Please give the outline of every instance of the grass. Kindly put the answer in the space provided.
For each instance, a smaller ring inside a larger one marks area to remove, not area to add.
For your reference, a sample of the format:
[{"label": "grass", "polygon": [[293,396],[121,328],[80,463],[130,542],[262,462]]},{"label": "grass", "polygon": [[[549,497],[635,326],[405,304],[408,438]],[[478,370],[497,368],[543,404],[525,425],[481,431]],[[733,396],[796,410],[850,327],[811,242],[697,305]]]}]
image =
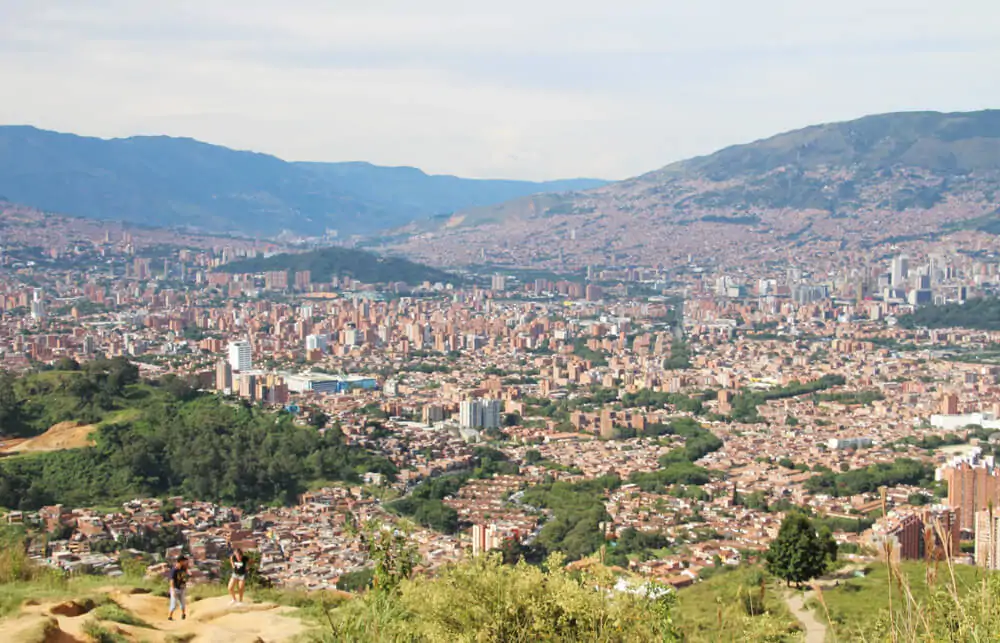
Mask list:
[{"label": "grass", "polygon": [[91,613],[93,617],[100,621],[109,621],[138,627],[149,628],[153,628],[150,624],[119,605],[112,600],[94,609]]},{"label": "grass", "polygon": [[782,597],[781,589],[771,577],[759,567],[747,566],[725,569],[709,579],[678,591],[678,603],[676,611],[677,624],[686,637],[685,641],[692,643],[738,640],[753,640],[743,636],[755,632],[763,639],[779,641],[794,638],[800,625],[788,609]]},{"label": "grass", "polygon": [[130,422],[141,418],[141,410],[137,408],[126,408],[109,412],[97,423],[97,427],[113,424]]},{"label": "grass", "polygon": [[[885,563],[877,563],[869,567],[869,572],[864,578],[854,578],[841,582],[839,586],[823,588],[822,595],[826,610],[814,598],[808,606],[814,609],[820,619],[827,620],[826,613],[830,613],[828,620],[839,640],[851,640],[852,633],[868,628],[876,619],[883,618],[890,608],[890,587],[896,609],[910,602],[899,589],[900,583],[905,583],[915,605],[923,605],[934,599],[946,580],[950,581],[950,572],[947,564],[942,562],[936,566],[921,562],[902,562],[893,572]],[[981,587],[984,577],[984,570],[972,566],[954,565],[955,586],[960,599]],[[890,583],[890,572],[894,576]]]},{"label": "grass", "polygon": [[91,620],[84,624],[83,629],[88,638],[95,643],[128,643],[128,639],[124,636],[116,632],[110,630],[101,625],[96,620]]}]

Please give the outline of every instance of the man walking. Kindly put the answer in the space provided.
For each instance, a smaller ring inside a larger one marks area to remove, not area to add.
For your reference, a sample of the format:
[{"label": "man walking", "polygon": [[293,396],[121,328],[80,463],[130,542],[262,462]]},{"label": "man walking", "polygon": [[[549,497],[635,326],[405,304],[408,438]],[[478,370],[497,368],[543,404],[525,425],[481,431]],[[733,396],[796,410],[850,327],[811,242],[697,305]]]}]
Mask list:
[{"label": "man walking", "polygon": [[180,607],[182,620],[186,619],[186,603],[185,599],[186,585],[189,577],[188,572],[188,559],[182,554],[171,569],[169,577],[170,597],[168,620],[173,620],[173,615],[177,607]]}]

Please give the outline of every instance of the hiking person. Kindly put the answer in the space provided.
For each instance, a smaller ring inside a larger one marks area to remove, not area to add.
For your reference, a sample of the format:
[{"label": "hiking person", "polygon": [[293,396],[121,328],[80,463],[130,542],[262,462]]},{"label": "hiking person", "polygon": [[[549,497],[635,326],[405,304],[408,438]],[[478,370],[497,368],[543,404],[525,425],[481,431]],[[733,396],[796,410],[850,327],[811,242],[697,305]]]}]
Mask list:
[{"label": "hiking person", "polygon": [[170,602],[169,607],[168,620],[173,620],[173,615],[177,607],[180,607],[182,620],[186,619],[186,603],[185,599],[186,585],[189,579],[188,568],[188,560],[184,555],[180,555],[171,569],[169,576],[169,588]]},{"label": "hiking person", "polygon": [[242,549],[237,548],[230,558],[232,570],[232,574],[228,584],[228,589],[231,599],[230,605],[241,605],[243,602],[247,573],[248,573],[248,561]]}]

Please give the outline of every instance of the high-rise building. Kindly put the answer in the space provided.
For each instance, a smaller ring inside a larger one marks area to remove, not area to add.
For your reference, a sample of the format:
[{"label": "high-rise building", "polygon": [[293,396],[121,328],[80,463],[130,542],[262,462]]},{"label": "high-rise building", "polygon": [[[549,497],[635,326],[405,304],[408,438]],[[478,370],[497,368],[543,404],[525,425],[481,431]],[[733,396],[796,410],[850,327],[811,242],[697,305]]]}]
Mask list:
[{"label": "high-rise building", "polygon": [[231,391],[233,387],[233,382],[232,369],[230,363],[225,360],[219,360],[216,369],[216,390],[221,391]]},{"label": "high-rise building", "polygon": [[994,570],[1000,569],[1000,530],[1000,512],[996,513],[992,510],[976,512],[974,532],[975,540],[975,565]]},{"label": "high-rise building", "polygon": [[949,393],[942,396],[940,411],[942,415],[957,415],[959,412],[959,399],[957,395],[953,393]]},{"label": "high-rise building", "polygon": [[909,258],[905,255],[899,255],[894,257],[891,263],[891,285],[895,288],[901,288],[905,280],[909,273]]},{"label": "high-rise building", "polygon": [[887,556],[894,561],[927,559],[942,560],[955,557],[960,551],[960,533],[956,511],[943,507],[936,506],[911,513],[898,514],[894,510],[884,519],[879,520],[872,528],[872,542],[883,557]]},{"label": "high-rise building", "polygon": [[491,286],[493,291],[502,291],[506,290],[506,276],[501,274],[494,274],[492,277]]},{"label": "high-rise building", "polygon": [[230,366],[233,372],[241,372],[250,370],[252,367],[252,349],[250,343],[245,340],[237,340],[229,344],[228,350]]},{"label": "high-rise building", "polygon": [[1000,471],[994,467],[992,461],[974,463],[962,462],[942,470],[943,478],[948,482],[948,503],[959,515],[961,529],[974,529],[976,512],[986,511],[992,506],[1000,507]]},{"label": "high-rise building", "polygon": [[501,401],[488,398],[465,400],[460,403],[459,414],[460,425],[465,428],[500,428]]},{"label": "high-rise building", "polygon": [[32,319],[36,321],[40,321],[45,319],[47,315],[46,308],[43,296],[43,291],[37,288],[33,290],[32,299],[30,306],[30,314]]},{"label": "high-rise building", "polygon": [[328,344],[328,339],[327,335],[317,334],[306,335],[305,341],[306,345],[306,350],[309,351],[318,350],[322,352],[326,352]]},{"label": "high-rise building", "polygon": [[503,543],[500,531],[496,524],[483,525],[479,524],[475,524],[472,528],[472,545],[473,555],[476,555],[500,548]]}]

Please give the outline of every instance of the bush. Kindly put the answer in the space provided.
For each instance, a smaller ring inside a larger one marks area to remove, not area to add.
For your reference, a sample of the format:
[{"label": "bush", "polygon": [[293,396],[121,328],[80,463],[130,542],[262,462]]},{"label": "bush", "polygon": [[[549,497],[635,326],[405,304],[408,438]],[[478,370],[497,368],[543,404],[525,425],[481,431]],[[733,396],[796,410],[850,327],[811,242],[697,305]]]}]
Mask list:
[{"label": "bush", "polygon": [[421,578],[404,581],[396,592],[372,592],[333,611],[334,629],[328,640],[345,641],[447,641],[451,642],[496,641],[599,641],[612,642],[679,641],[679,636],[670,618],[675,599],[673,592],[663,591],[654,597],[626,592],[608,593],[615,580],[606,570],[584,571],[576,574],[565,571],[561,557],[551,558],[544,569],[521,563],[514,566],[503,566],[498,556],[489,556],[445,568],[435,579]]}]

